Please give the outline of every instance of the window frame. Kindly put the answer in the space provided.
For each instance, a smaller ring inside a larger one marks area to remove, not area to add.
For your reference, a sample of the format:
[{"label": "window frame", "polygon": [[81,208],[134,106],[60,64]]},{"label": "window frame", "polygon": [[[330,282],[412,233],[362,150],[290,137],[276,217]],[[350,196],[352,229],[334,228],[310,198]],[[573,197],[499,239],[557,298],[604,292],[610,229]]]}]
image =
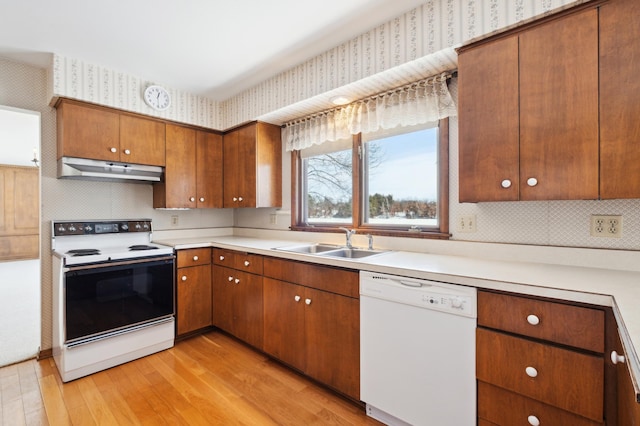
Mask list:
[{"label": "window frame", "polygon": [[[361,177],[364,160],[359,158],[359,148],[362,143],[361,134],[354,135],[352,139],[352,164],[353,210],[352,224],[345,225],[360,232],[373,235],[437,239],[450,239],[449,226],[449,118],[439,120],[438,126],[438,208],[439,228],[436,232],[432,229],[425,229],[418,231],[410,231],[405,227],[401,227],[397,225],[383,226],[363,223],[364,215],[363,205],[366,204],[364,198],[364,187],[365,183]],[[309,225],[301,221],[304,207],[303,180],[303,161],[299,151],[291,151],[291,192],[292,220],[290,229],[295,231],[316,232],[344,232],[338,227],[344,227],[345,224],[327,225]]]}]

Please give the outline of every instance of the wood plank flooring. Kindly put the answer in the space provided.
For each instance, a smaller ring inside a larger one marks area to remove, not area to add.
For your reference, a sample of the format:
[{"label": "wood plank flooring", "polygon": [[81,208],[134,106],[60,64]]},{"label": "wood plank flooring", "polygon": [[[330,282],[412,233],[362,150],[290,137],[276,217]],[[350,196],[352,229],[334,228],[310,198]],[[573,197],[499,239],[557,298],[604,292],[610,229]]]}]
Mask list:
[{"label": "wood plank flooring", "polygon": [[31,360],[0,369],[0,424],[8,426],[23,425],[297,425],[380,425],[377,421],[366,417],[363,408],[342,398],[223,333],[214,331],[176,343],[174,348],[64,384],[61,381],[52,358],[39,361]]}]

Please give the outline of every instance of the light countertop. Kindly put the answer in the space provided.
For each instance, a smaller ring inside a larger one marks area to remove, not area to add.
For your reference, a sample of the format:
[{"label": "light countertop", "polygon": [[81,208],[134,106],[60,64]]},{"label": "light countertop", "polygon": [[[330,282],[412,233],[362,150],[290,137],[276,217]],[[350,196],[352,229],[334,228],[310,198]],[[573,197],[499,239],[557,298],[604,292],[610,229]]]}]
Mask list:
[{"label": "light countertop", "polygon": [[366,258],[356,259],[334,258],[283,251],[275,248],[302,244],[298,241],[232,236],[211,236],[207,237],[159,239],[153,242],[172,246],[176,249],[183,249],[212,246],[258,254],[361,270],[434,280],[481,288],[507,291],[528,295],[539,296],[612,307],[622,339],[626,357],[628,361],[637,395],[639,395],[640,362],[636,351],[640,346],[640,272],[537,263],[479,259],[470,257],[402,251],[395,250]]}]

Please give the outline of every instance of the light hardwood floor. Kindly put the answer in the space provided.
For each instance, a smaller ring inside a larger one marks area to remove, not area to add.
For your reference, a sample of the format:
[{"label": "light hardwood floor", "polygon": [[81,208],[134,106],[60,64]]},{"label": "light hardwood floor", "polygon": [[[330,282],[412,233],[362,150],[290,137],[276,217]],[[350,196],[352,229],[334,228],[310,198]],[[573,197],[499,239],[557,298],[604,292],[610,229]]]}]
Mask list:
[{"label": "light hardwood floor", "polygon": [[198,425],[380,425],[376,421],[366,417],[363,409],[224,334],[213,331],[177,343],[174,348],[64,384],[61,381],[52,358],[39,361],[31,360],[0,369],[0,423],[7,426],[22,425]]}]

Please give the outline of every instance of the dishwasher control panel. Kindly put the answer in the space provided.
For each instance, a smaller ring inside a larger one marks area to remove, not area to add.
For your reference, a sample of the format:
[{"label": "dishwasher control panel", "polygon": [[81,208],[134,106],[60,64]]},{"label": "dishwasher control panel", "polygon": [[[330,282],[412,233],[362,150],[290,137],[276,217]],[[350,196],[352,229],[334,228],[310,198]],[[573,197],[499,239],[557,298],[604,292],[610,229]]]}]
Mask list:
[{"label": "dishwasher control panel", "polygon": [[477,318],[477,292],[476,288],[434,281],[360,271],[360,295],[383,299],[414,306],[473,318]]}]

